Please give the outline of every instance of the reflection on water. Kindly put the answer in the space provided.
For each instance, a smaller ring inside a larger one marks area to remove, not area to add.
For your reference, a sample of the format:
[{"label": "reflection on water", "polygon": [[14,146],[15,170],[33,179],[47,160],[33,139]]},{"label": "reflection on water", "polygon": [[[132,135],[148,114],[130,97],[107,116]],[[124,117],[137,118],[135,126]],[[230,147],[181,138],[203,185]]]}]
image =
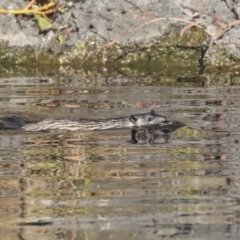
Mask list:
[{"label": "reflection on water", "polygon": [[238,239],[240,235],[239,224],[239,193],[240,171],[239,160],[240,142],[239,121],[240,87],[207,88],[144,86],[123,86],[107,84],[99,86],[81,85],[76,81],[68,85],[63,85],[52,80],[38,81],[34,78],[17,81],[1,81],[0,94],[1,116],[24,114],[33,118],[61,117],[66,118],[101,118],[127,116],[132,114],[148,112],[153,109],[158,113],[169,116],[177,122],[173,129],[143,129],[131,131],[127,129],[81,132],[29,133],[16,130],[2,130],[0,137],[0,213],[0,221],[5,224],[0,227],[1,236],[6,239],[84,239],[158,239],[162,238],[193,239]]}]

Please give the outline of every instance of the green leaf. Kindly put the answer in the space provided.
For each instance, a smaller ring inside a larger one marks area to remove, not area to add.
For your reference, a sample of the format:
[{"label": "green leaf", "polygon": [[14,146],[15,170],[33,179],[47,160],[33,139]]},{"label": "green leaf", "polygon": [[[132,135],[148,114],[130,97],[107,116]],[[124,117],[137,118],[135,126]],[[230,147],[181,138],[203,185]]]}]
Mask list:
[{"label": "green leaf", "polygon": [[53,25],[49,20],[37,14],[34,15],[34,16],[38,24],[38,25],[40,32],[46,32],[52,29]]},{"label": "green leaf", "polygon": [[59,44],[63,44],[65,40],[63,35],[61,34],[59,34],[58,37]]}]

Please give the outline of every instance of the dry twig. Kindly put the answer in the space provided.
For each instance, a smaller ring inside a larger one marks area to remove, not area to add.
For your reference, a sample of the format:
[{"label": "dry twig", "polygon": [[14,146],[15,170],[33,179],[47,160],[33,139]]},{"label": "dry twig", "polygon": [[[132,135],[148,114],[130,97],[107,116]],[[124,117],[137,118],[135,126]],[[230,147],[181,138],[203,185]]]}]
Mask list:
[{"label": "dry twig", "polygon": [[36,8],[32,8],[33,5],[37,3],[37,0],[31,0],[31,2],[24,8],[23,9],[11,10],[0,9],[0,14],[6,14],[23,15],[21,14],[28,15],[33,15],[38,14],[43,16],[46,18],[47,18],[46,15],[56,12],[57,1],[53,0],[50,0],[50,2],[42,6],[40,6]]}]

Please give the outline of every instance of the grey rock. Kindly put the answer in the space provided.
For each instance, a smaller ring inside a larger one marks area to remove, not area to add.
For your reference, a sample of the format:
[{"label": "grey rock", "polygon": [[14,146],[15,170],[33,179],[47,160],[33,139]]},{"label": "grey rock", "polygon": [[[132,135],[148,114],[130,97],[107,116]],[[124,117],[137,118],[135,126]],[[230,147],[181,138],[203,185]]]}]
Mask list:
[{"label": "grey rock", "polygon": [[[198,20],[206,20],[203,24],[206,29],[213,34],[217,33],[221,27],[223,27],[238,19],[240,14],[240,1],[227,0],[223,1],[215,0],[203,0],[199,1],[185,0],[135,0],[127,1],[123,0],[119,1],[105,0],[87,0],[83,1],[72,1],[74,5],[65,15],[55,15],[54,23],[58,25],[65,21],[64,25],[71,25],[77,31],[72,33],[71,39],[82,40],[86,37],[93,36],[99,41],[110,41],[124,35],[126,36],[120,39],[121,42],[135,41],[148,42],[155,38],[160,38],[167,34],[172,34],[188,24],[182,21],[193,21],[194,16],[198,15]],[[14,46],[19,46],[30,45],[36,47],[42,46],[44,44],[49,45],[47,37],[39,36],[39,32],[35,22],[32,18],[20,17],[17,21],[17,17],[12,15],[0,15],[0,40],[9,41],[9,45]],[[225,32],[220,38],[216,40],[216,44],[230,44],[239,43],[239,25],[234,25]],[[27,2],[23,0],[0,0],[0,7],[7,9],[15,9],[23,8]],[[125,34],[144,23],[145,26],[139,28],[131,34]],[[148,23],[154,16],[159,18],[155,23]],[[233,48],[229,45],[230,49],[236,51],[236,47]],[[67,3],[67,0],[61,0],[62,3]],[[71,44],[75,44],[73,40],[70,40]],[[71,16],[65,19],[70,12]]]}]

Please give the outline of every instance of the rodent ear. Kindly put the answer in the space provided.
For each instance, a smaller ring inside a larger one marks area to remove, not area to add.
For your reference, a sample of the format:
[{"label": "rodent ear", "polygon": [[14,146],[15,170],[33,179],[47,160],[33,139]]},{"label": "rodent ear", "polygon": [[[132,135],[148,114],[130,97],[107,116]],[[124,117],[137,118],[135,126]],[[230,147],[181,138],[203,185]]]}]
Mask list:
[{"label": "rodent ear", "polygon": [[152,115],[156,115],[155,111],[153,110],[151,110],[150,114]]},{"label": "rodent ear", "polygon": [[130,121],[133,122],[133,123],[137,121],[137,117],[133,115],[130,116]]}]

